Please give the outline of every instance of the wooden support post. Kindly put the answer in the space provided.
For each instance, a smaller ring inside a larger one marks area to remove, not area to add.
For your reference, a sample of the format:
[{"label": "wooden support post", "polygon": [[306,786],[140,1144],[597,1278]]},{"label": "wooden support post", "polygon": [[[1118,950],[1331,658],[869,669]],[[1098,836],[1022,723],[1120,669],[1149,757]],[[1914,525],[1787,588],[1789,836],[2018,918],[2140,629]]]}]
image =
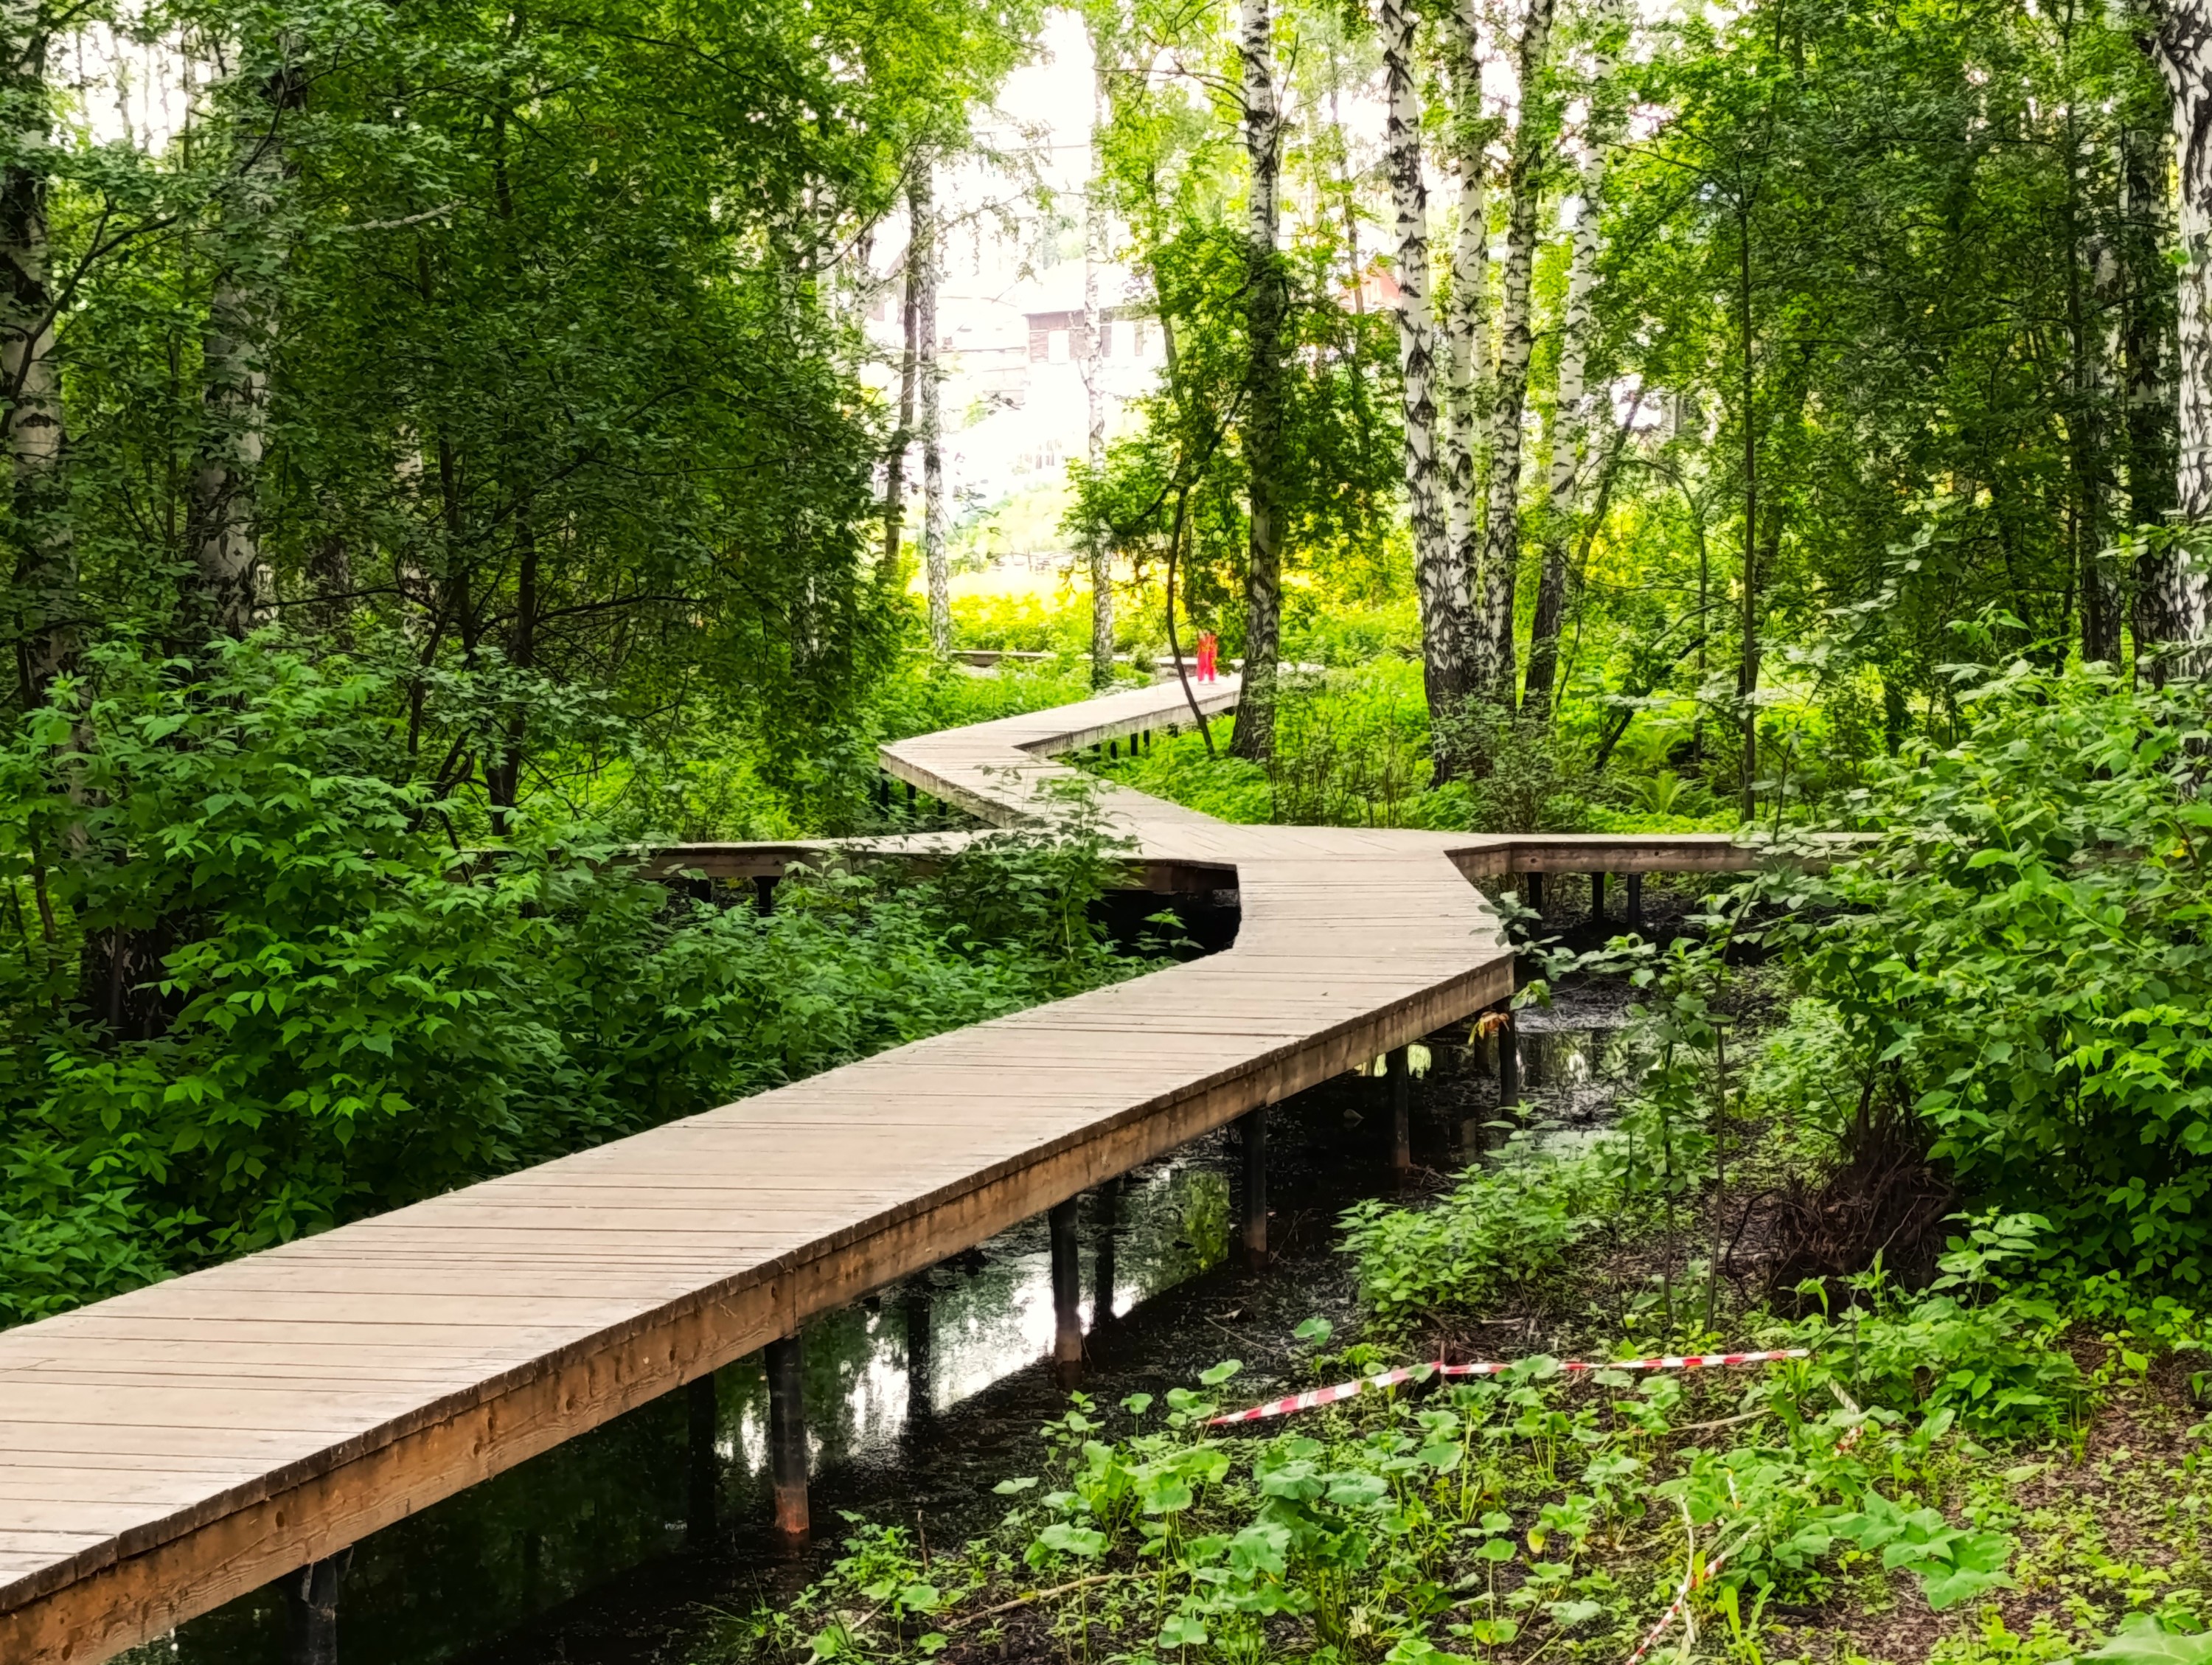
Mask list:
[{"label": "wooden support post", "polygon": [[1048,1216],[1055,1328],[1053,1357],[1055,1377],[1066,1387],[1079,1378],[1084,1351],[1080,1308],[1081,1297],[1078,1232],[1079,1198],[1072,1198],[1051,1208]]},{"label": "wooden support post", "polygon": [[1604,923],[1606,917],[1606,876],[1601,871],[1589,875],[1592,899],[1591,915],[1594,923]]},{"label": "wooden support post", "polygon": [[289,1574],[283,1582],[288,1612],[286,1665],[338,1665],[337,1609],[341,1584],[353,1551],[349,1547]]},{"label": "wooden support post", "polygon": [[907,807],[910,813],[915,809],[918,799],[918,789],[912,781],[905,782],[905,797]]},{"label": "wooden support post", "polygon": [[1119,743],[1117,738],[1109,738],[1107,744],[1109,759],[1119,759]]},{"label": "wooden support post", "polygon": [[1524,905],[1540,915],[1543,912],[1543,873],[1531,872],[1526,875]]},{"label": "wooden support post", "polygon": [[808,1445],[805,1412],[802,1343],[796,1335],[770,1342],[763,1352],[769,1394],[769,1455],[776,1529],[788,1548],[805,1547],[811,1537],[808,1498]]},{"label": "wooden support post", "polygon": [[1252,1265],[1264,1264],[1268,1255],[1267,1146],[1267,1108],[1261,1105],[1238,1119],[1242,1165],[1241,1244],[1246,1261]]},{"label": "wooden support post", "polygon": [[756,875],[753,881],[756,896],[756,911],[759,915],[766,916],[773,914],[775,892],[779,881],[779,875]]},{"label": "wooden support post", "polygon": [[1517,1022],[1510,1010],[1498,1032],[1498,1059],[1499,1105],[1502,1109],[1518,1104],[1522,1099],[1521,1071],[1517,1043]]},{"label": "wooden support post", "polygon": [[1408,1048],[1401,1047],[1389,1050],[1387,1058],[1387,1078],[1391,1111],[1392,1145],[1391,1164],[1395,1172],[1402,1177],[1412,1170],[1410,1112],[1410,1066]]},{"label": "wooden support post", "polygon": [[927,1285],[909,1285],[902,1303],[905,1328],[905,1365],[908,1398],[907,1413],[909,1425],[926,1424],[933,1417],[933,1376],[930,1297]]},{"label": "wooden support post", "polygon": [[1116,1253],[1120,1224],[1118,1209],[1125,1181],[1116,1177],[1103,1183],[1096,1194],[1093,1308],[1091,1328],[1094,1332],[1113,1322],[1115,1313]]},{"label": "wooden support post", "polygon": [[1632,872],[1626,878],[1627,898],[1627,923],[1633,928],[1641,928],[1644,923],[1644,874]]},{"label": "wooden support post", "polygon": [[879,774],[874,780],[873,794],[878,811],[887,816],[890,809],[892,799],[892,784],[889,776]]},{"label": "wooden support post", "polygon": [[691,1381],[686,1389],[689,1419],[687,1541],[695,1548],[703,1547],[717,1533],[720,1469],[717,1443],[719,1407],[714,1377],[712,1372]]}]

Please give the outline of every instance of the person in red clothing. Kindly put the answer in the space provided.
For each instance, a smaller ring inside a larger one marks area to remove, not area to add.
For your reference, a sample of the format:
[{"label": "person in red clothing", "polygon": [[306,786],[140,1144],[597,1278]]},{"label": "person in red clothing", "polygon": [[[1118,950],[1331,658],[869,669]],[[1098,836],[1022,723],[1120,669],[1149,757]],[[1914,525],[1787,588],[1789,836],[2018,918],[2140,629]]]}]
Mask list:
[{"label": "person in red clothing", "polygon": [[1200,681],[1211,683],[1217,679],[1218,637],[1212,632],[1200,632],[1197,645],[1198,659],[1197,676]]}]

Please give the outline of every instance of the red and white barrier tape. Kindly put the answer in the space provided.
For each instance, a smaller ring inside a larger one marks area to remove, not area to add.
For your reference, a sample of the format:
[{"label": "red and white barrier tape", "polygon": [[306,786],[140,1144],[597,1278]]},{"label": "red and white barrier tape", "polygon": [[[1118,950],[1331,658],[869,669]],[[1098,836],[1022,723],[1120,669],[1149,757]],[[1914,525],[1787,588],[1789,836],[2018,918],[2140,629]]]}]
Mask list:
[{"label": "red and white barrier tape", "polygon": [[[1438,1360],[1314,1389],[1210,1419],[1210,1427],[1248,1423],[1334,1403],[1355,1396],[1368,1389],[1395,1386],[1428,1374],[1452,1376],[1492,1376],[1511,1370],[1517,1361],[1452,1364]],[[1561,1363],[1562,1372],[1580,1373],[1612,1370],[1686,1370],[1752,1364],[1810,1357],[1809,1350],[1802,1348],[1705,1355],[1656,1356],[1626,1360],[1595,1362],[1571,1360]]]},{"label": "red and white barrier tape", "polygon": [[1694,1558],[1674,1601],[1649,1632],[1625,1665],[1639,1665],[1685,1611],[1690,1596],[1696,1589],[1714,1579],[1734,1551],[1733,1547],[1717,1554],[1699,1572],[1696,1568]]}]

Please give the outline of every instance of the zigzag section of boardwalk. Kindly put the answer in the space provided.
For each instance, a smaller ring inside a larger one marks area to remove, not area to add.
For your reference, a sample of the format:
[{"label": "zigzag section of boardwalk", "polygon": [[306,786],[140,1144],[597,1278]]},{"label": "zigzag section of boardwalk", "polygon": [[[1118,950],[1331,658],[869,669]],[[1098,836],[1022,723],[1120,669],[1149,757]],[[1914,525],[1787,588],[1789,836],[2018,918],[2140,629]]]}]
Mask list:
[{"label": "zigzag section of boardwalk", "polygon": [[[1146,862],[1233,868],[1243,920],[1231,950],[1108,988],[914,1044],[641,1134],[0,1335],[0,1658],[13,1665],[68,1665],[105,1658],[788,1334],[807,1318],[928,1266],[1206,1132],[1508,996],[1511,960],[1469,875],[1514,870],[1718,868],[1743,863],[1725,839],[1500,841],[1392,831],[1233,826],[1113,787],[1102,802]],[[886,747],[884,768],[922,790],[1002,825],[1034,817],[1050,756],[1189,719],[1182,689],[1170,684]],[[1216,712],[1235,703],[1227,684],[1205,690]],[[710,870],[731,848],[696,852]]]}]

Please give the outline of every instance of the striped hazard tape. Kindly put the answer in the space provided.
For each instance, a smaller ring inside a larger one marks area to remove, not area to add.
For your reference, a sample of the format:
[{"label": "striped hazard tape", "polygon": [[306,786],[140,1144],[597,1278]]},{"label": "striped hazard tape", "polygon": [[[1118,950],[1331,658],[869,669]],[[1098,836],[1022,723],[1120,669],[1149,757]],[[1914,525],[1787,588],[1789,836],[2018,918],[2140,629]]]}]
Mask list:
[{"label": "striped hazard tape", "polygon": [[[1439,1360],[1397,1369],[1297,1394],[1210,1419],[1209,1426],[1223,1426],[1253,1422],[1348,1400],[1368,1389],[1390,1387],[1432,1375],[1451,1377],[1498,1375],[1525,1361],[1486,1362],[1454,1364]],[[1666,1370],[1747,1365],[1810,1357],[1809,1350],[1802,1348],[1699,1355],[1663,1355],[1616,1361],[1564,1361],[1559,1367],[1565,1373],[1583,1373],[1606,1370]]]}]

